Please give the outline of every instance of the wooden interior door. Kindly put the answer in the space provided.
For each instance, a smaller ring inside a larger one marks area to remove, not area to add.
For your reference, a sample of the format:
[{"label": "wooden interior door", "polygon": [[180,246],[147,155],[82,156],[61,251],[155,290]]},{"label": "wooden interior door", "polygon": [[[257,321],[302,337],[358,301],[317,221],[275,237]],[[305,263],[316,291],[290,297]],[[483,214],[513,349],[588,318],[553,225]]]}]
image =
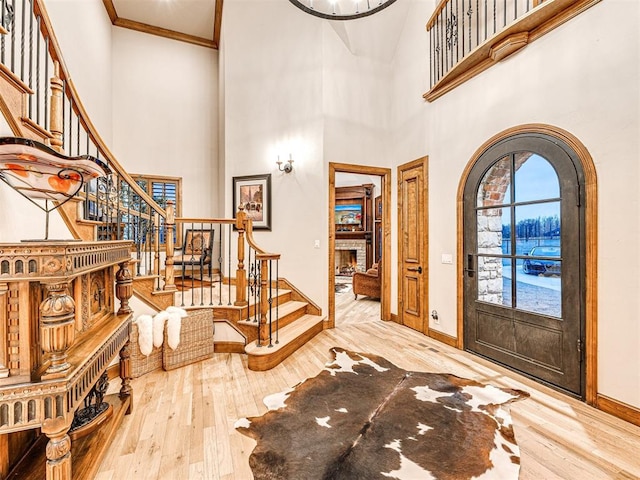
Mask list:
[{"label": "wooden interior door", "polygon": [[428,230],[427,189],[427,156],[417,160],[398,167],[398,213],[400,238],[399,239],[399,290],[398,294],[399,304],[399,319],[400,323],[428,335],[428,266],[427,262],[428,250],[427,234]]}]

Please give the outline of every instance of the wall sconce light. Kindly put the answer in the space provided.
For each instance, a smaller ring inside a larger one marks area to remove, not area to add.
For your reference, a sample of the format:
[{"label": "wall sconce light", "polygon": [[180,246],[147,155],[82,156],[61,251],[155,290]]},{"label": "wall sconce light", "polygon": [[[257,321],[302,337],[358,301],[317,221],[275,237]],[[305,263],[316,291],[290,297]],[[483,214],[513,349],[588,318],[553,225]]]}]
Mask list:
[{"label": "wall sconce light", "polygon": [[277,164],[279,169],[279,171],[283,171],[288,174],[289,173],[293,170],[292,162],[293,164],[293,162],[291,154],[289,156],[289,160],[284,164],[284,168],[282,165],[283,161],[280,161],[280,157],[278,156]]}]

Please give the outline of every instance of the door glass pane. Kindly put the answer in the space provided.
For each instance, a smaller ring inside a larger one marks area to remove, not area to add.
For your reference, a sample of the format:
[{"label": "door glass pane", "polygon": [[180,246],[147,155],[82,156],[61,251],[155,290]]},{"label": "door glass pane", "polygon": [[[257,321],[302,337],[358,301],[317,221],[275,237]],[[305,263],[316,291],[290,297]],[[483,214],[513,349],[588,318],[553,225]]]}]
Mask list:
[{"label": "door glass pane", "polygon": [[510,207],[479,210],[477,212],[477,228],[478,254],[509,254],[511,249],[511,211]]},{"label": "door glass pane", "polygon": [[[515,207],[515,221],[516,255],[522,256],[531,254],[538,255],[536,252],[532,252],[532,248],[540,246],[548,246],[561,247],[561,239],[560,202],[550,202],[546,203],[532,204]],[[552,256],[560,256],[560,249],[558,249],[557,255],[549,255]],[[518,265],[522,264],[521,258]]]},{"label": "door glass pane", "polygon": [[511,307],[512,306],[511,289],[511,261],[507,258],[484,256],[478,256],[477,263],[477,284],[478,300],[489,303]]},{"label": "door glass pane", "polygon": [[560,202],[551,202],[516,207],[516,245],[517,255],[521,256],[516,262],[516,308],[540,314],[557,317],[561,317],[561,245]]},{"label": "door glass pane", "polygon": [[523,202],[556,198],[560,198],[560,191],[558,177],[556,172],[552,165],[545,159],[539,155],[528,152],[522,152],[515,155],[515,195],[517,203]]},{"label": "door glass pane", "polygon": [[483,178],[479,186],[477,196],[477,206],[482,207],[502,205],[511,203],[510,188],[511,178],[510,174],[511,168],[511,160],[509,155],[496,162],[487,172]]},{"label": "door glass pane", "polygon": [[[551,277],[526,275],[518,273],[518,279],[516,286],[517,309],[554,317],[562,318],[562,308],[561,279],[559,276]],[[556,262],[559,271],[561,262]],[[522,279],[527,281],[519,281]]]}]

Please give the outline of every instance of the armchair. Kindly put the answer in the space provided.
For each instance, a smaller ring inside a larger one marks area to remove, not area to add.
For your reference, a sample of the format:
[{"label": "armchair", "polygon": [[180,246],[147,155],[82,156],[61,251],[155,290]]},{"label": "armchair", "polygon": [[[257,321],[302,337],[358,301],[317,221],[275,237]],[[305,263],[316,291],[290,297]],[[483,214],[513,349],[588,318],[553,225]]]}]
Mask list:
[{"label": "armchair", "polygon": [[365,273],[359,272],[354,273],[352,277],[352,282],[353,290],[356,300],[359,294],[375,298],[380,298],[382,271],[382,259]]},{"label": "armchair", "polygon": [[194,272],[198,272],[200,276],[199,278],[202,279],[206,268],[207,275],[211,275],[211,254],[213,249],[214,229],[186,229],[185,236],[181,252],[174,255],[174,266],[181,266],[182,270],[182,276],[193,276]]}]

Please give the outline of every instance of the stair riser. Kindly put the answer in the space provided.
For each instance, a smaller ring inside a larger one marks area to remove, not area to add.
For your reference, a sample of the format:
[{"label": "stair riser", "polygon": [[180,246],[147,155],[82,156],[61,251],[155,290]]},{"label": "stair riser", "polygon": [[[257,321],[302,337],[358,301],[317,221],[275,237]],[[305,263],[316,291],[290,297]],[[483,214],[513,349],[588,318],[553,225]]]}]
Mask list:
[{"label": "stair riser", "polygon": [[260,356],[248,355],[248,366],[251,371],[265,371],[275,367],[287,358],[308,341],[323,330],[323,322],[319,322],[312,328],[303,333],[284,347],[277,351],[272,355],[262,355]]}]

